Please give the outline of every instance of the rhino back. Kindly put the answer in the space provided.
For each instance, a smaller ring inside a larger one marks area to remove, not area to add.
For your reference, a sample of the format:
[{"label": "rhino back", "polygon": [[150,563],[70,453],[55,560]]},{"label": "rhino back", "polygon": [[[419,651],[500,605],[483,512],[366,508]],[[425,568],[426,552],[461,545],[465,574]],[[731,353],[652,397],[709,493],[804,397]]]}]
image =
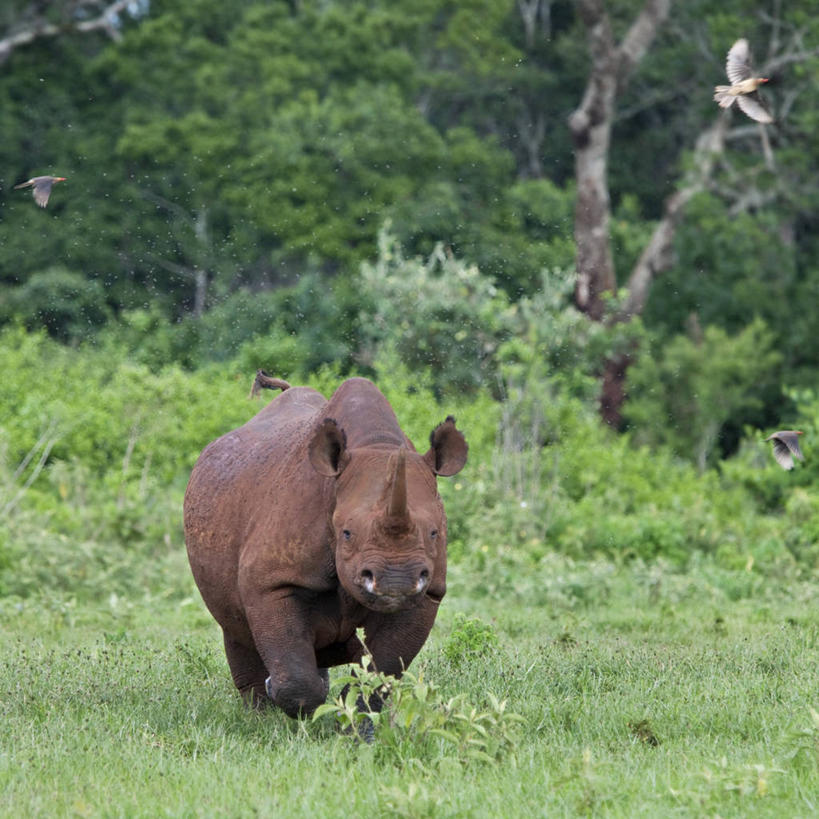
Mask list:
[{"label": "rhino back", "polygon": [[218,438],[204,449],[195,465],[185,494],[184,509],[185,539],[192,570],[207,605],[213,611],[239,608],[237,581],[241,554],[254,542],[253,533],[272,529],[285,509],[298,508],[299,496],[321,494],[321,479],[311,468],[305,457],[306,443],[316,419],[327,402],[320,393],[305,387],[294,387],[285,391],[242,426]]},{"label": "rhino back", "polygon": [[345,430],[348,448],[366,447],[381,444],[414,448],[402,431],[396,416],[390,404],[374,383],[365,378],[355,377],[344,381],[333,394],[322,414],[327,417],[332,418]]}]

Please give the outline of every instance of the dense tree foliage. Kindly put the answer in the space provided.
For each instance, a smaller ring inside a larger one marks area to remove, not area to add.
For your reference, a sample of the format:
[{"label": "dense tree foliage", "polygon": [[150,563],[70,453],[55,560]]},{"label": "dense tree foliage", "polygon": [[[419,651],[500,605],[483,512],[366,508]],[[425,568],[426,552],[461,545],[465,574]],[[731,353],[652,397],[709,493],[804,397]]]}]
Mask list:
[{"label": "dense tree foliage", "polygon": [[[642,320],[622,329],[584,327],[565,354],[539,341],[550,336],[527,317],[542,295],[545,271],[573,271],[575,176],[568,117],[579,105],[591,69],[587,32],[572,0],[465,0],[352,0],[140,2],[117,8],[104,27],[81,30],[84,3],[65,0],[47,12],[66,23],[58,36],[34,36],[7,53],[0,74],[0,232],[0,323],[44,327],[61,342],[122,346],[155,371],[173,361],[190,368],[240,355],[251,369],[262,363],[285,372],[310,372],[324,363],[367,371],[375,348],[388,340],[408,367],[432,370],[436,390],[481,388],[502,396],[503,368],[540,350],[560,384],[586,384],[611,352],[628,348],[647,361],[632,378],[630,419],[645,442],[669,442],[702,465],[735,448],[744,424],[780,424],[794,408],[784,388],[813,384],[819,365],[810,304],[819,284],[815,250],[819,203],[815,187],[819,64],[814,47],[818,24],[808,2],[676,2],[616,101],[608,167],[613,264],[622,285],[696,158],[697,140],[717,119],[710,89],[723,78],[724,53],[737,36],[748,36],[759,60],[773,72],[769,95],[778,121],[764,130],[734,113],[712,171],[680,216],[669,266],[652,285]],[[731,379],[732,408],[708,411],[707,435],[678,398],[682,390]],[[68,176],[44,212],[11,186],[31,175],[51,172]],[[614,39],[622,38],[644,4],[636,0],[606,2]],[[34,6],[14,2],[4,12],[8,34],[32,25]],[[378,236],[388,222],[392,252],[379,245]]]}]

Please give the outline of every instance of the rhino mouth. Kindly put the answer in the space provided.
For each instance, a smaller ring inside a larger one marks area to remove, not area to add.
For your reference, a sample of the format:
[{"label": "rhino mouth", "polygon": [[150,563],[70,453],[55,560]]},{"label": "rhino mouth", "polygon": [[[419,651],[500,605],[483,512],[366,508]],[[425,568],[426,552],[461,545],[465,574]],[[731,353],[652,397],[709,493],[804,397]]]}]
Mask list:
[{"label": "rhino mouth", "polygon": [[441,603],[443,599],[444,594],[428,591],[425,596],[437,605]]},{"label": "rhino mouth", "polygon": [[425,570],[421,572],[413,585],[409,585],[402,577],[403,582],[389,582],[383,577],[378,580],[367,570],[361,572],[357,582],[358,596],[367,607],[374,610],[384,612],[396,611],[414,606],[424,597],[430,584],[429,572]]},{"label": "rhino mouth", "polygon": [[365,592],[361,592],[360,596],[366,607],[375,611],[387,613],[408,609],[418,604],[424,597],[423,593],[403,594],[394,594],[384,593],[378,594]]}]

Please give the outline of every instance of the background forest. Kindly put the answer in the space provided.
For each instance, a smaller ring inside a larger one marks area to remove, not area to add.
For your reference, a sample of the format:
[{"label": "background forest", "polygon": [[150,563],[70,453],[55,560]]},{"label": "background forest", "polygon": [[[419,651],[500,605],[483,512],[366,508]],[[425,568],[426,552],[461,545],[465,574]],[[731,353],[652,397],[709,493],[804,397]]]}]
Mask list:
[{"label": "background forest", "polygon": [[[50,526],[70,516],[60,486],[120,484],[134,492],[182,485],[201,445],[253,411],[241,399],[258,366],[295,383],[319,378],[328,388],[348,373],[369,375],[416,407],[426,427],[442,412],[474,413],[468,507],[453,514],[467,550],[478,509],[501,518],[498,529],[569,553],[687,554],[735,543],[724,532],[742,528],[736,550],[761,549],[757,526],[773,526],[792,556],[813,558],[819,511],[809,489],[819,474],[811,458],[792,474],[779,474],[760,438],[775,428],[800,426],[808,454],[819,410],[813,295],[819,292],[815,122],[819,81],[815,20],[805,4],[620,2],[401,2],[141,2],[71,3],[6,5],[0,107],[0,318],[5,377],[2,419],[6,512],[47,505]],[[610,74],[632,49],[611,107],[607,178],[614,285],[591,305],[580,293],[585,238],[575,201],[583,137],[574,123],[593,92],[607,42]],[[766,128],[711,102],[712,85],[723,80],[725,51],[739,33],[750,39],[769,84],[776,124]],[[67,176],[43,212],[12,185],[40,172]],[[601,391],[618,360],[626,384],[610,431],[597,420]],[[642,305],[633,306],[635,272],[663,228],[670,238],[655,256]],[[653,36],[638,49],[630,39],[638,22],[653,23]],[[178,541],[176,514],[169,511],[168,536]],[[208,408],[192,404],[207,383]],[[18,538],[6,536],[5,565]]]},{"label": "background forest", "polygon": [[[819,18],[809,0],[685,0],[130,0],[7,0],[0,12],[0,615],[26,634],[53,623],[119,621],[105,636],[115,643],[152,610],[188,627],[191,607],[200,605],[185,560],[180,504],[191,468],[204,444],[250,417],[262,404],[246,397],[256,369],[329,393],[351,373],[374,378],[419,449],[434,425],[452,412],[470,444],[470,463],[455,479],[439,482],[449,520],[452,605],[464,611],[545,611],[563,611],[559,645],[573,647],[580,613],[611,593],[669,612],[684,599],[693,607],[776,596],[814,611],[819,555],[819,389],[815,304],[819,294]],[[712,101],[713,85],[725,82],[725,52],[741,36],[749,38],[776,121],[766,128]],[[789,473],[778,468],[763,438],[781,428],[802,429],[806,460]],[[43,211],[14,185],[40,173],[65,176]],[[213,656],[184,660],[230,688],[218,645]],[[213,623],[202,613],[194,624],[212,641]],[[801,802],[776,809],[798,816]],[[525,633],[523,613],[509,633]]]}]

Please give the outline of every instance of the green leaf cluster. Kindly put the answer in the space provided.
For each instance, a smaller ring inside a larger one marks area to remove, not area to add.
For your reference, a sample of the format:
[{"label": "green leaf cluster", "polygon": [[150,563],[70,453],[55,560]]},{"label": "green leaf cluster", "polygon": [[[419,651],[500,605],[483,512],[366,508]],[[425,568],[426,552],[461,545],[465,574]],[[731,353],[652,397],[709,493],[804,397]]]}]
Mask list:
[{"label": "green leaf cluster", "polygon": [[[487,691],[487,704],[481,708],[468,701],[465,693],[446,698],[434,683],[408,671],[397,677],[381,673],[374,669],[370,655],[364,654],[361,668],[356,667],[333,682],[345,688],[333,701],[320,705],[313,715],[314,721],[330,714],[347,737],[355,741],[366,739],[375,743],[379,754],[408,763],[412,761],[458,764],[495,764],[515,759],[513,752],[523,718],[507,709],[507,702]],[[374,695],[384,707],[373,708],[368,706]]]}]

